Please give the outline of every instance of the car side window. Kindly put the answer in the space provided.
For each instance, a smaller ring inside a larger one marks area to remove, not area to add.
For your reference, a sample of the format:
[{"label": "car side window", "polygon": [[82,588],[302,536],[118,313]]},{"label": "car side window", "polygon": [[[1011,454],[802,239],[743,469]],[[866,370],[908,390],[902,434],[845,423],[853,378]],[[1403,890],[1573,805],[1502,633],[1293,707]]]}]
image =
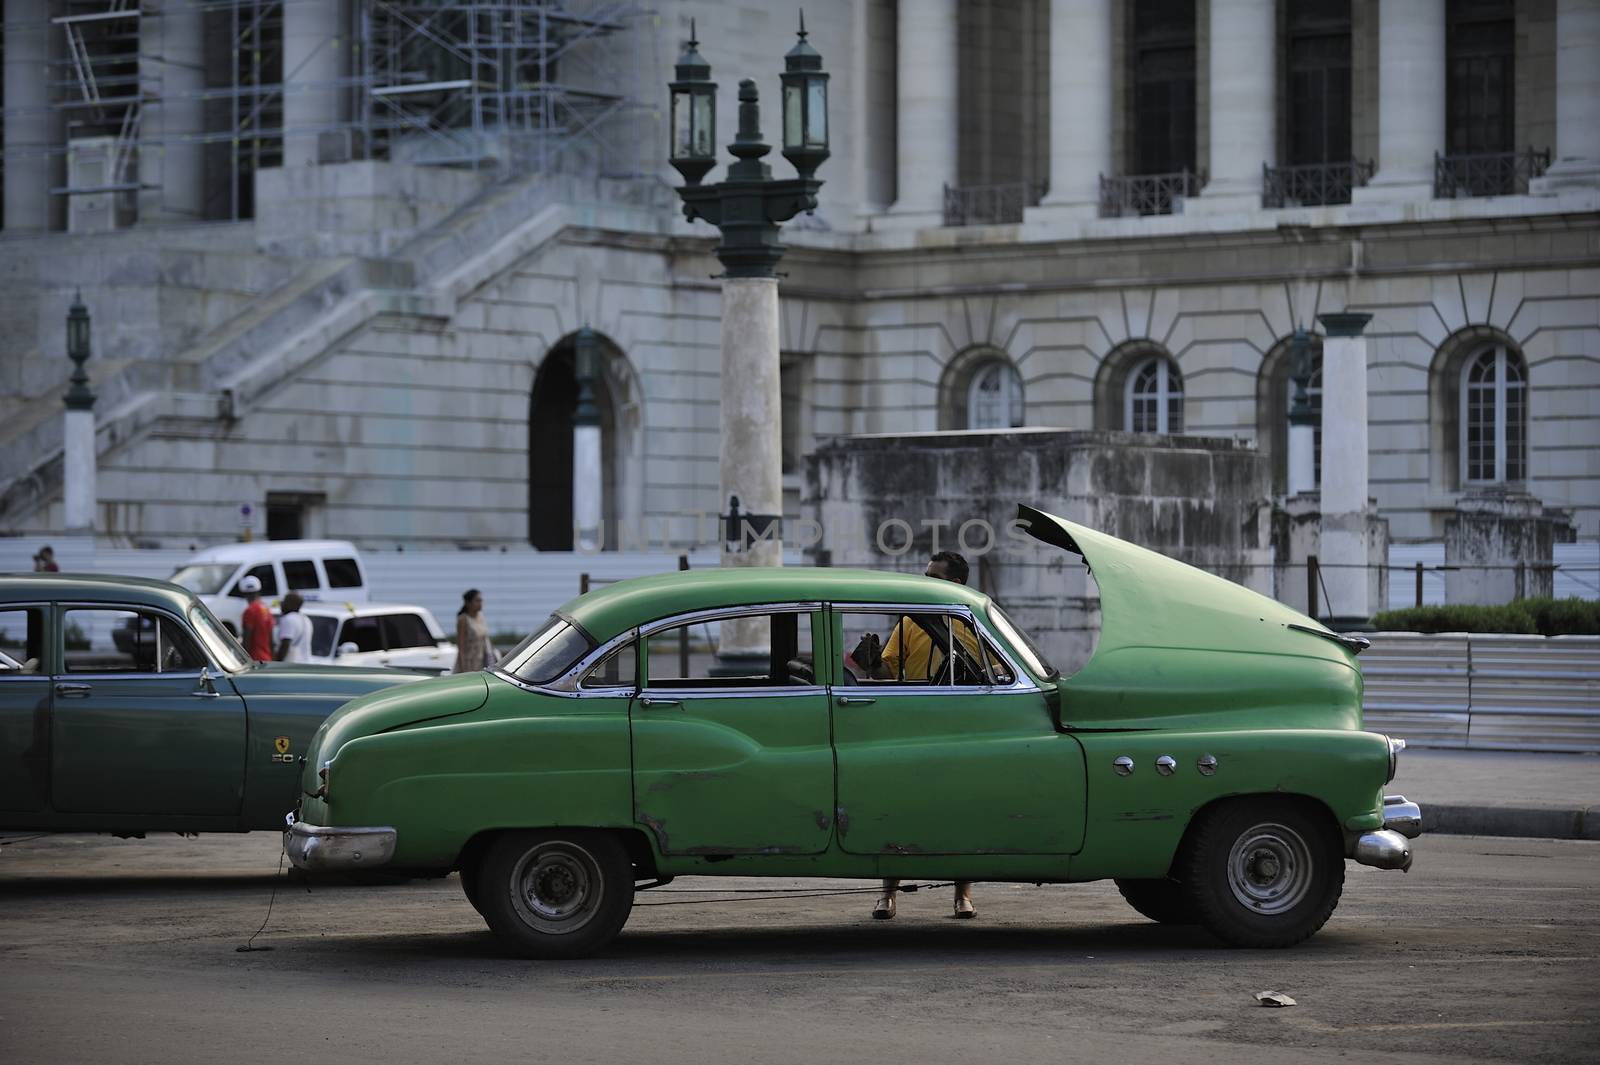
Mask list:
[{"label": "car side window", "polygon": [[362,586],[363,582],[359,567],[354,558],[328,558],[323,560],[329,588],[349,588]]},{"label": "car side window", "polygon": [[345,620],[339,639],[339,644],[355,643],[359,652],[372,652],[384,650],[379,617],[361,617]]},{"label": "car side window", "polygon": [[966,616],[932,609],[906,613],[842,611],[843,684],[885,684],[942,687],[976,687],[1010,683],[1015,679],[1003,659]]},{"label": "car side window", "polygon": [[584,690],[624,689],[631,690],[637,683],[637,650],[635,641],[631,640],[614,649],[586,673],[579,685]]},{"label": "car side window", "polygon": [[64,670],[69,673],[194,673],[206,666],[207,660],[190,632],[181,624],[157,612],[122,608],[74,608],[66,612],[63,628]]},{"label": "car side window", "polygon": [[385,645],[390,650],[419,647],[434,647],[437,643],[421,617],[415,614],[402,613],[386,615],[381,618]]},{"label": "car side window", "polygon": [[648,637],[648,688],[804,687],[816,684],[812,641],[813,611],[787,611],[695,622],[658,631]]},{"label": "car side window", "polygon": [[15,676],[34,675],[39,674],[43,660],[44,628],[44,612],[42,608],[32,607],[0,610],[0,676]]},{"label": "car side window", "polygon": [[[245,575],[257,578],[261,584],[260,594],[264,597],[275,597],[278,593],[277,581],[273,567],[269,562],[251,568]],[[235,582],[234,586],[229,590],[228,594],[233,597],[244,598],[246,594],[239,589],[239,582]]]},{"label": "car side window", "polygon": [[285,581],[290,590],[315,590],[321,587],[314,563],[309,560],[283,561]]},{"label": "car side window", "polygon": [[318,615],[310,615],[311,631],[311,654],[315,657],[328,657],[335,653],[335,636],[338,626],[336,618]]}]

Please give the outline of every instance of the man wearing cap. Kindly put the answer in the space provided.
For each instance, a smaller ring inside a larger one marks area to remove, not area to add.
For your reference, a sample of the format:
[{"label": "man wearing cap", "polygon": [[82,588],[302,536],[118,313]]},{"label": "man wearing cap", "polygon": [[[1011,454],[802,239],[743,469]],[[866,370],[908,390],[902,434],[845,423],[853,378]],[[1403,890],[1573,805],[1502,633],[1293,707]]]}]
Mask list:
[{"label": "man wearing cap", "polygon": [[274,623],[270,609],[260,600],[261,584],[259,578],[248,574],[239,583],[239,590],[248,601],[241,620],[245,650],[254,661],[264,662],[273,660],[272,636]]}]

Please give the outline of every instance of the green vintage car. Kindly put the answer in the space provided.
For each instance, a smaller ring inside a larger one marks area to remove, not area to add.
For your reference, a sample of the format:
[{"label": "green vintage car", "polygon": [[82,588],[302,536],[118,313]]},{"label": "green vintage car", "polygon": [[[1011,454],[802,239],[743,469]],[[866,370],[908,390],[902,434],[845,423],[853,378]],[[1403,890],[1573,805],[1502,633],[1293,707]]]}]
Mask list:
[{"label": "green vintage car", "polygon": [[[1113,877],[1136,910],[1161,922],[1201,923],[1230,945],[1288,946],[1316,932],[1338,903],[1346,860],[1405,870],[1422,817],[1416,805],[1383,794],[1403,742],[1361,730],[1362,679],[1354,654],[1366,641],[1340,635],[1262,595],[1104,534],[1024,506],[1019,520],[1035,538],[1083,556],[1099,586],[1104,620],[1095,656],[1065,679],[990,598],[947,580],[840,569],[720,569],[624,581],[572,600],[495,668],[366,696],[335,713],[316,734],[285,844],[300,868],[459,869],[467,898],[514,950],[539,958],[589,954],[619,933],[637,892],[683,874],[910,878],[1072,883]],[[882,658],[866,665],[854,657],[869,632]]]},{"label": "green vintage car", "polygon": [[297,799],[298,766],[314,731],[335,708],[355,697],[419,677],[386,670],[253,662],[196,595],[176,584],[133,577],[44,573],[0,575],[0,830],[89,831],[134,835],[150,832],[281,830],[283,811]]}]

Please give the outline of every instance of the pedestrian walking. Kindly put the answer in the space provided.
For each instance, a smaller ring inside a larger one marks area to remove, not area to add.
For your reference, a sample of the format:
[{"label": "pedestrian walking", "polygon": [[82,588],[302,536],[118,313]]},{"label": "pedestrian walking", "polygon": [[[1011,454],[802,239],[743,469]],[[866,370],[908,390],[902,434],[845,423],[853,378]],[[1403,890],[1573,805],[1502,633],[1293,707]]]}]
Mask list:
[{"label": "pedestrian walking", "polygon": [[270,609],[260,600],[261,581],[253,575],[248,575],[240,580],[238,587],[248,602],[241,619],[244,647],[250,658],[258,663],[274,660],[272,639],[274,623]]},{"label": "pedestrian walking", "polygon": [[300,611],[304,599],[298,592],[290,592],[282,601],[282,612],[277,624],[278,645],[276,655],[277,660],[288,662],[308,662],[310,658],[311,626],[309,620]]},{"label": "pedestrian walking", "polygon": [[473,672],[486,668],[494,663],[495,655],[489,636],[488,624],[483,612],[483,598],[478,589],[469,589],[463,595],[463,604],[457,615],[456,635],[457,655],[454,671],[458,673]]},{"label": "pedestrian walking", "polygon": [[50,545],[45,545],[33,556],[34,572],[59,572],[59,567],[55,560],[53,549]]}]

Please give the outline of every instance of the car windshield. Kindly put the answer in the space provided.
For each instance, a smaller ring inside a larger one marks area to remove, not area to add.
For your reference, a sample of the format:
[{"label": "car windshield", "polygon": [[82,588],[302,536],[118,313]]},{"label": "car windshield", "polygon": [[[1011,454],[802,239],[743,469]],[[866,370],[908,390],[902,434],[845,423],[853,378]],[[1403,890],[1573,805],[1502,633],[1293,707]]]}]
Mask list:
[{"label": "car windshield", "polygon": [[220,593],[224,585],[237,568],[237,564],[204,563],[186,565],[177,570],[170,578],[172,582],[180,585],[198,595],[214,595]]},{"label": "car windshield", "polygon": [[1023,659],[1025,664],[1041,679],[1054,679],[1059,672],[1050,664],[1036,644],[995,604],[991,603],[989,607],[990,618],[1001,633]]},{"label": "car windshield", "polygon": [[529,684],[545,684],[559,676],[592,647],[584,633],[560,617],[552,616],[545,624],[501,659],[495,668]]},{"label": "car windshield", "polygon": [[250,666],[252,662],[238,641],[209,610],[203,603],[195,603],[189,610],[189,620],[215,661],[228,672],[237,672]]}]

